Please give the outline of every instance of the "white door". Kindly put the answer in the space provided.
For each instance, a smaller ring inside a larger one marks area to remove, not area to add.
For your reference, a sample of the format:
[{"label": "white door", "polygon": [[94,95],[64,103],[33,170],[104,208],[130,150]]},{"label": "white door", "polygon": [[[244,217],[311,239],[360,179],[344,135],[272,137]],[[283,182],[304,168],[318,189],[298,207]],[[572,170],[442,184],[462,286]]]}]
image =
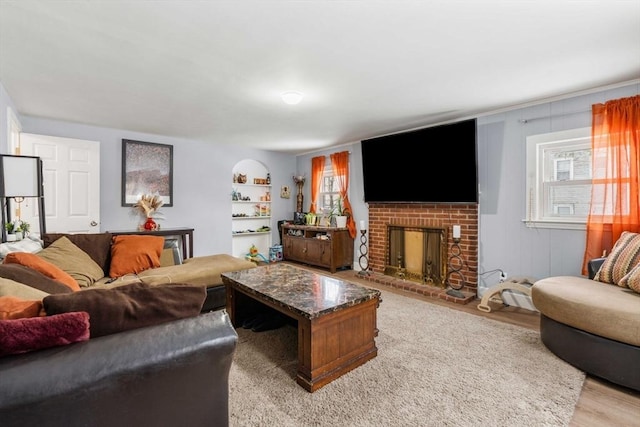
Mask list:
[{"label": "white door", "polygon": [[[43,160],[43,176],[45,203],[46,231],[64,233],[96,233],[100,231],[100,143],[96,141],[74,139],[22,133],[20,137],[21,154],[37,156]],[[34,231],[37,227],[37,205],[32,208],[25,206],[21,217],[30,222]],[[29,216],[36,219],[29,220]]]}]

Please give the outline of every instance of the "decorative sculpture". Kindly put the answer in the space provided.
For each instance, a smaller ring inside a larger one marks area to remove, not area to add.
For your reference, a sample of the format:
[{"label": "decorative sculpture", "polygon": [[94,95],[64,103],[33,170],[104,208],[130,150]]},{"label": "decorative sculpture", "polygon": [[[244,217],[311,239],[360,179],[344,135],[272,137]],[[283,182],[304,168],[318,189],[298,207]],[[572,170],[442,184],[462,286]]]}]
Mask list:
[{"label": "decorative sculpture", "polygon": [[302,212],[303,210],[303,199],[302,188],[304,184],[305,180],[305,176],[303,175],[296,175],[298,176],[293,176],[293,180],[294,182],[297,186],[298,190],[296,208],[296,212]]}]

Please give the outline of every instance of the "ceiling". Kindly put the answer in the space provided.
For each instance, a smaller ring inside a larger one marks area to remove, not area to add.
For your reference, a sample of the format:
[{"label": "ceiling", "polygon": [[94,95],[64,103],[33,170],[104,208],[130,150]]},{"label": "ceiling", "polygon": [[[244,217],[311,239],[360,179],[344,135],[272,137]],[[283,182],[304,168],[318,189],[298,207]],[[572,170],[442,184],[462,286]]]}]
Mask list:
[{"label": "ceiling", "polygon": [[[633,81],[640,78],[640,1],[636,0],[504,0],[360,1],[356,0],[240,1],[97,1],[16,1],[0,0],[0,80],[20,114],[207,142],[242,145],[297,154],[395,132],[462,119]],[[295,106],[284,104],[279,95],[289,89],[305,93],[302,102]]]}]

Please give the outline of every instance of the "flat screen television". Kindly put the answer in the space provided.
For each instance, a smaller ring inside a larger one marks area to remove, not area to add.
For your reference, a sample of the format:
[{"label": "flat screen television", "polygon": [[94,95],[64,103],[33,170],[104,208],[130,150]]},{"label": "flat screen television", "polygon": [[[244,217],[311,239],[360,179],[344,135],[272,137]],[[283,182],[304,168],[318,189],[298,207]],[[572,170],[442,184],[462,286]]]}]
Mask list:
[{"label": "flat screen television", "polygon": [[364,198],[366,203],[464,203],[469,204],[478,203],[477,150],[477,141],[476,118],[453,123],[435,126],[361,141],[363,172]]}]

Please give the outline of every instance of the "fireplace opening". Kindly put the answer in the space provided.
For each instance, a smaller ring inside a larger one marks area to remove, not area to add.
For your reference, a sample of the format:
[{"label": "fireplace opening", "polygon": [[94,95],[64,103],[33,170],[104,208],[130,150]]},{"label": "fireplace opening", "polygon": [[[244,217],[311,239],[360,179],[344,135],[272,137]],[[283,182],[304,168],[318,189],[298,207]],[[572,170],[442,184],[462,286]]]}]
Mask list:
[{"label": "fireplace opening", "polygon": [[438,287],[445,287],[447,263],[446,257],[447,251],[446,229],[440,228],[417,226],[387,225],[387,253],[384,274],[398,278]]}]

